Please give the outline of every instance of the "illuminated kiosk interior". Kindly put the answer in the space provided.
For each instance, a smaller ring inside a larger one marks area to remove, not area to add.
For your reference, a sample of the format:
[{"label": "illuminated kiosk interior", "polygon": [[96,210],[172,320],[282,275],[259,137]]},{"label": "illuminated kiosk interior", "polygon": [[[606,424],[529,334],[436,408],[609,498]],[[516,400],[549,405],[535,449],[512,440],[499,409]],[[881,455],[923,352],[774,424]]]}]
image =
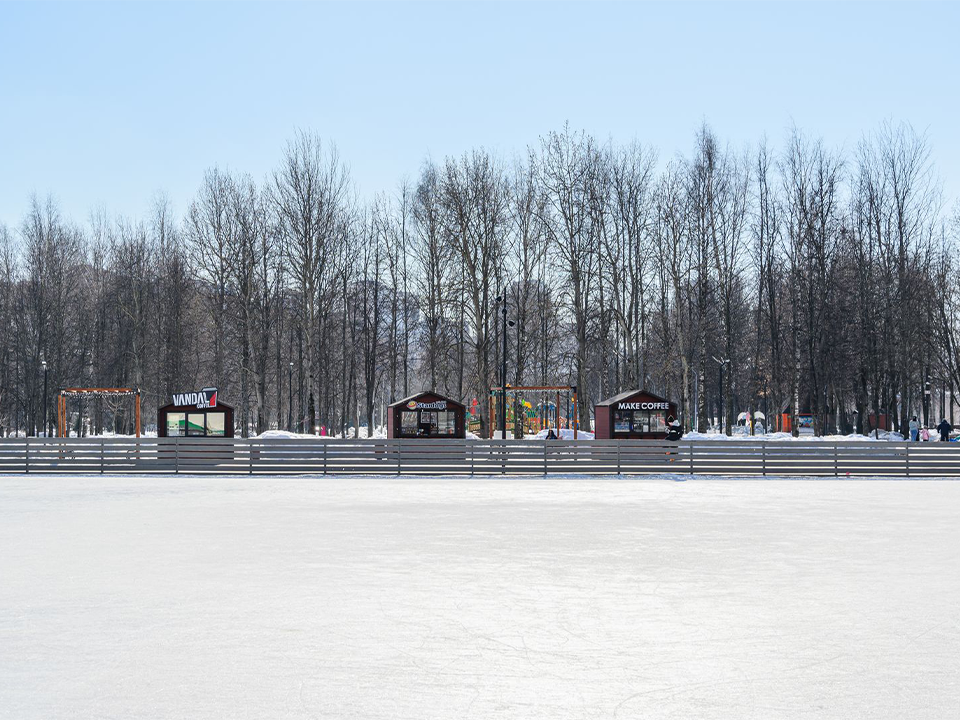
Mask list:
[{"label": "illuminated kiosk interior", "polygon": [[389,438],[465,438],[465,421],[466,409],[463,404],[433,392],[421,392],[388,405],[387,422],[387,434]]},{"label": "illuminated kiosk interior", "polygon": [[198,392],[174,393],[172,403],[158,409],[157,432],[159,437],[234,437],[234,408],[218,401],[216,388],[205,388]]},{"label": "illuminated kiosk interior", "polygon": [[666,439],[668,432],[668,420],[677,418],[677,405],[663,398],[643,390],[635,390],[625,392],[595,404],[595,438],[600,439]]}]

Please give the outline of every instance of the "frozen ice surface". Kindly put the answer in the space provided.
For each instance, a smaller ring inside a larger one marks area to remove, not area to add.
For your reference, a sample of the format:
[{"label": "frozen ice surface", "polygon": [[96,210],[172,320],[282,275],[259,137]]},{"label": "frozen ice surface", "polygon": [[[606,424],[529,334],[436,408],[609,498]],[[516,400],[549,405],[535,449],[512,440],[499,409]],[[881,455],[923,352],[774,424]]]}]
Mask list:
[{"label": "frozen ice surface", "polygon": [[60,477],[0,477],[0,717],[18,720],[68,718],[354,718],[366,720],[405,718],[954,718],[960,703],[960,482],[607,479],[224,478]]}]

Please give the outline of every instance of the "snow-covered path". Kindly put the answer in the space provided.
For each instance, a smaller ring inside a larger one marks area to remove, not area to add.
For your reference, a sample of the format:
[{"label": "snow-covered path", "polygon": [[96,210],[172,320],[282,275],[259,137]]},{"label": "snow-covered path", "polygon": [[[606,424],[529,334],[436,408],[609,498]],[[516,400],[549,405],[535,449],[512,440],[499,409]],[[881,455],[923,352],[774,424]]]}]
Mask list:
[{"label": "snow-covered path", "polygon": [[611,479],[219,478],[44,477],[0,477],[0,717],[20,720],[64,718],[391,718],[945,718],[960,706],[960,482]]}]

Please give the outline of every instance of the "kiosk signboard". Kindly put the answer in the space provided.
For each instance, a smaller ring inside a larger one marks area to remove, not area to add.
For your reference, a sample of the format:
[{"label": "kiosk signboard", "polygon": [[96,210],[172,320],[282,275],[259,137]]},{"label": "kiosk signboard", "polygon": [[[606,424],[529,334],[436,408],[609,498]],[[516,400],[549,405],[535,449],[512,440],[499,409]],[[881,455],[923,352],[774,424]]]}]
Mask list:
[{"label": "kiosk signboard", "polygon": [[198,409],[217,408],[217,388],[208,387],[196,392],[177,393],[173,395],[173,405],[178,406],[194,405]]}]

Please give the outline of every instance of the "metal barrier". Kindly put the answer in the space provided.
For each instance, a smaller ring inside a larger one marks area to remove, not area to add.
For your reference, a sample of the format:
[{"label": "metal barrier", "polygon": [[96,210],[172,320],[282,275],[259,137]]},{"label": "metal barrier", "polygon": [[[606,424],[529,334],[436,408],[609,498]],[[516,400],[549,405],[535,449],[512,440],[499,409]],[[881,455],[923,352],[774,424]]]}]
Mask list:
[{"label": "metal barrier", "polygon": [[683,441],[679,442],[618,440],[569,441],[557,440],[444,440],[222,439],[218,438],[0,438],[0,473],[129,473],[252,474],[501,475],[600,474],[604,475],[687,474],[758,476],[807,475],[829,477],[864,476],[926,477],[933,476],[960,476],[960,445],[952,443],[926,443],[851,441]]}]

